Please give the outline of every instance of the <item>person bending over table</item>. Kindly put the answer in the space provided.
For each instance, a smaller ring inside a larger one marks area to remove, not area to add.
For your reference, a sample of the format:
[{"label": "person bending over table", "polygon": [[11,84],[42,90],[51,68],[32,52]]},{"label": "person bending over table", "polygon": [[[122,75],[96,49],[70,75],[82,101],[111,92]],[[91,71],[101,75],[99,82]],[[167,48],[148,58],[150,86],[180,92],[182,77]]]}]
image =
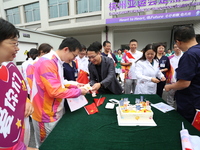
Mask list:
[{"label": "person bending over table", "polygon": [[114,63],[112,59],[108,57],[102,56],[100,51],[102,47],[100,43],[98,42],[94,42],[88,47],[87,52],[88,60],[89,58],[90,62],[88,66],[89,70],[90,79],[90,83],[93,89],[92,91],[97,91],[98,89],[98,93],[103,94],[122,94],[122,88],[115,76],[115,68]]},{"label": "person bending over table", "polygon": [[69,38],[65,38],[61,43],[58,50],[51,52],[45,55],[40,58],[35,66],[33,77],[32,94],[32,102],[35,110],[32,116],[32,120],[35,133],[36,147],[38,148],[43,142],[53,129],[56,125],[64,113],[64,98],[75,98],[81,95],[85,95],[88,91],[84,88],[79,87],[71,84],[65,84],[63,76],[63,64],[64,62],[68,63],[72,61],[77,56],[79,52],[82,48],[80,43],[76,38],[71,37]]}]

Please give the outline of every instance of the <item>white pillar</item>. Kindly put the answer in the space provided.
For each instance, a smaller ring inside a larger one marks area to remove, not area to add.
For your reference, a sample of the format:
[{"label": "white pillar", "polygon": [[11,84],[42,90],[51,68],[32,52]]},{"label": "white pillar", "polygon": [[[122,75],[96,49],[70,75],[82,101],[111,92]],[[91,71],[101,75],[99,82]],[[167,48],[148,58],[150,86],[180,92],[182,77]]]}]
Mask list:
[{"label": "white pillar", "polygon": [[[69,16],[73,16],[76,15],[76,3],[75,2],[77,1],[73,0],[69,0]],[[74,18],[72,19],[70,19],[70,23],[76,23],[76,19]]]},{"label": "white pillar", "polygon": [[27,23],[26,22],[25,14],[24,7],[24,6],[19,6],[19,10],[20,14],[21,24]]},{"label": "white pillar", "polygon": [[49,12],[48,1],[43,0],[39,0],[40,14],[41,26],[42,30],[44,30],[48,28],[49,26]]}]

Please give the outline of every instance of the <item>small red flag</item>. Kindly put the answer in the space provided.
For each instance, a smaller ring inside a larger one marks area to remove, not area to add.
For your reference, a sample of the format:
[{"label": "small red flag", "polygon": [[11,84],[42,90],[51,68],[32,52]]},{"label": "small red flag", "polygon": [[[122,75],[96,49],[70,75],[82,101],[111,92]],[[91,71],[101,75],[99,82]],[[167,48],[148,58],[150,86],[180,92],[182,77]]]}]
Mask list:
[{"label": "small red flag", "polygon": [[76,65],[76,69],[78,69],[78,60],[76,58],[74,61]]},{"label": "small red flag", "polygon": [[197,111],[193,120],[192,124],[196,129],[200,131],[200,110],[197,110]]},{"label": "small red flag", "polygon": [[86,111],[88,114],[89,115],[93,114],[98,112],[98,108],[96,107],[95,103],[93,103],[84,107]]},{"label": "small red flag", "polygon": [[133,59],[135,59],[132,55],[131,53],[127,52],[126,54],[128,58]]},{"label": "small red flag", "polygon": [[77,82],[85,84],[89,83],[88,74],[88,73],[82,70],[81,69],[78,75]]},{"label": "small red flag", "polygon": [[97,107],[103,104],[105,99],[105,97],[100,98],[98,99],[99,98],[94,98],[94,101]]}]

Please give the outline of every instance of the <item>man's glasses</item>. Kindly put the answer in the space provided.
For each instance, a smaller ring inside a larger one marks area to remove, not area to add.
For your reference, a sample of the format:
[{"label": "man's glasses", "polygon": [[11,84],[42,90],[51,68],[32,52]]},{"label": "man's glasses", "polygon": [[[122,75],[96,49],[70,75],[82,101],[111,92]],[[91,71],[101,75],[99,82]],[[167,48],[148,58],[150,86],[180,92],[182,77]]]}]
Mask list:
[{"label": "man's glasses", "polygon": [[70,53],[72,53],[74,58],[77,56],[77,55],[72,52]]},{"label": "man's glasses", "polygon": [[98,54],[94,56],[88,56],[89,61],[90,60],[95,58]]},{"label": "man's glasses", "polygon": [[8,44],[12,45],[14,47],[18,47],[19,43],[17,42],[8,42]]}]

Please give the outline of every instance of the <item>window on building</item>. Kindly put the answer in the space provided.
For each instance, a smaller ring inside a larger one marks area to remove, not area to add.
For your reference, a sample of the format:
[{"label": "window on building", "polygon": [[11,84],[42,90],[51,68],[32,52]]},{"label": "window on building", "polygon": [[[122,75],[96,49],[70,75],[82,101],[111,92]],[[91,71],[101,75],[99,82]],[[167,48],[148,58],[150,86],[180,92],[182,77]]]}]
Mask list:
[{"label": "window on building", "polygon": [[99,11],[101,10],[101,0],[76,0],[76,4],[77,8],[76,6],[77,14],[92,12]]},{"label": "window on building", "polygon": [[69,15],[69,0],[49,0],[49,18],[54,18],[58,17],[67,16]]},{"label": "window on building", "polygon": [[6,10],[6,14],[7,20],[13,24],[20,24],[21,23],[20,18],[20,14],[18,6],[17,8],[8,9]]},{"label": "window on building", "polygon": [[31,22],[40,20],[40,12],[39,3],[31,3],[33,4],[26,5],[24,6],[25,16],[26,22]]}]

